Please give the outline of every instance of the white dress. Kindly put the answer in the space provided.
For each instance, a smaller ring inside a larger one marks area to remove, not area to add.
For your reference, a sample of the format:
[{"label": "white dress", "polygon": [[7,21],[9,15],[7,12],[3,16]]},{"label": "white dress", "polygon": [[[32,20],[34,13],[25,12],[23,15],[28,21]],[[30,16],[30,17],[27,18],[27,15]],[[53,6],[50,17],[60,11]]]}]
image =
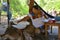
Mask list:
[{"label": "white dress", "polygon": [[34,19],[32,17],[30,13],[29,16],[31,19],[34,27],[37,28],[38,28],[44,25],[44,18],[43,17]]},{"label": "white dress", "polygon": [[22,21],[16,25],[11,25],[14,27],[18,29],[22,29],[26,28],[26,26],[30,24],[30,23],[26,21]]}]

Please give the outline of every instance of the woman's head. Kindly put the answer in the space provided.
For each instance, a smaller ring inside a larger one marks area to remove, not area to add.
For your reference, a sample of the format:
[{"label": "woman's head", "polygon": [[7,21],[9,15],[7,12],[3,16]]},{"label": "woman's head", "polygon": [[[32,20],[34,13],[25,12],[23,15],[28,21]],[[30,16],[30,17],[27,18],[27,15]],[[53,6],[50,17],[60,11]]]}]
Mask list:
[{"label": "woman's head", "polygon": [[34,5],[32,11],[32,12],[36,14],[36,12],[37,14],[39,10],[38,6]]},{"label": "woman's head", "polygon": [[42,12],[39,8],[38,6],[34,5],[32,11],[36,16],[42,16]]}]

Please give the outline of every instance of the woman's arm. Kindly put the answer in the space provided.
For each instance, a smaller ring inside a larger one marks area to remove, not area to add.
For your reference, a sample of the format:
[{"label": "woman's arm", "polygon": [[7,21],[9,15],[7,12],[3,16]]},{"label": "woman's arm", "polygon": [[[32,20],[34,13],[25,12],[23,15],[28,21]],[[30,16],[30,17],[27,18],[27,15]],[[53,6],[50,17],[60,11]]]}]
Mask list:
[{"label": "woman's arm", "polygon": [[44,17],[45,18],[47,19],[48,18],[45,14]]},{"label": "woman's arm", "polygon": [[31,17],[27,16],[22,19],[17,21],[17,23],[21,22],[22,21],[26,21],[30,19],[30,18]]}]

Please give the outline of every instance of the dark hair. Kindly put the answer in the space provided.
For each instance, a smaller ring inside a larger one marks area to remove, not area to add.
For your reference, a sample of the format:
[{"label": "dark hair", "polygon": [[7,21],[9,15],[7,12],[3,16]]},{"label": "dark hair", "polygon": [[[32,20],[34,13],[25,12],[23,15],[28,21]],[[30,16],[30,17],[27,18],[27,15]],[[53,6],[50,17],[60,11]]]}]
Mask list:
[{"label": "dark hair", "polygon": [[34,5],[33,8],[38,9],[40,8],[36,5]]}]

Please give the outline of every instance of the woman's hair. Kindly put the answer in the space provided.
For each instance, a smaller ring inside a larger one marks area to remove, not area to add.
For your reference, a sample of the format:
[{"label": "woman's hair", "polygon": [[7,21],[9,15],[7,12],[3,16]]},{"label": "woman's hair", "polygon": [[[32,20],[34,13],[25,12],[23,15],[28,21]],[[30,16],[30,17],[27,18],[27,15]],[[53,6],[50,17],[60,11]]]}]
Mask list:
[{"label": "woman's hair", "polygon": [[40,8],[36,5],[34,5],[33,8],[38,9]]}]

